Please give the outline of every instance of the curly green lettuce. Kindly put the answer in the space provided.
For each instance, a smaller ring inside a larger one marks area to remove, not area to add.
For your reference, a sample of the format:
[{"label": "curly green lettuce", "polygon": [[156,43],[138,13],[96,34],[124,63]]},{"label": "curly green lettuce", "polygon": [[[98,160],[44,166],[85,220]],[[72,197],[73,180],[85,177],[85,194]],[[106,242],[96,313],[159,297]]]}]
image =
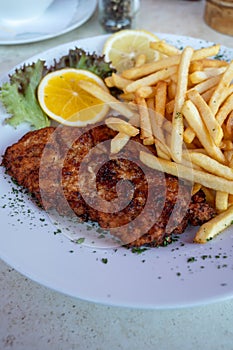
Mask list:
[{"label": "curly green lettuce", "polygon": [[116,72],[116,69],[111,68],[110,63],[105,62],[104,55],[100,56],[95,53],[88,53],[82,49],[78,48],[69,50],[69,54],[60,58],[59,61],[55,61],[54,67],[51,67],[52,70],[56,70],[68,67],[88,70],[102,78],[103,80],[114,72]]},{"label": "curly green lettuce", "polygon": [[33,128],[38,129],[50,125],[50,121],[46,115],[41,109],[37,100],[36,93],[37,87],[39,83],[42,78],[44,70],[44,62],[39,60],[35,63],[29,66],[24,66],[16,71],[11,77],[10,75],[10,81],[3,84],[0,89],[0,99],[7,112],[11,116],[5,120],[5,123],[10,125],[16,127],[20,124],[25,122],[29,124]]},{"label": "curly green lettuce", "polygon": [[48,72],[68,67],[88,70],[94,73],[103,79],[112,74],[115,70],[110,67],[110,63],[106,63],[103,56],[98,56],[96,53],[90,54],[79,48],[76,48],[69,51],[67,55],[62,56],[58,61],[54,61],[54,65],[48,68],[41,59],[36,62],[18,69],[9,77],[9,82],[5,82],[0,88],[0,100],[10,117],[5,120],[5,123],[15,127],[22,123],[28,123],[32,129],[39,129],[50,125],[50,121],[39,105],[37,98],[37,89],[41,80]]}]

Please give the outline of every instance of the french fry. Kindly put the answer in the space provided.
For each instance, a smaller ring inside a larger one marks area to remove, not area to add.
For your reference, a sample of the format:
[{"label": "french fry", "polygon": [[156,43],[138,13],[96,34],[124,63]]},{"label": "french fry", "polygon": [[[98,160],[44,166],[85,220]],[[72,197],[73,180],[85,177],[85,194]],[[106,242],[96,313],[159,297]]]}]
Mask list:
[{"label": "french fry", "polygon": [[105,91],[105,90],[93,83],[88,81],[81,80],[77,83],[81,88],[97,98],[103,102],[107,103],[114,110],[120,113],[125,116],[125,117],[130,118],[133,114],[132,110],[125,104],[120,102],[108,92]]},{"label": "french fry", "polygon": [[172,114],[174,110],[174,106],[175,102],[174,100],[175,99],[171,100],[170,101],[166,103],[166,113],[168,114]]},{"label": "french fry", "polygon": [[169,79],[166,80],[169,81],[169,80],[175,84],[177,85],[177,79],[178,81],[177,73],[172,74],[169,78]]},{"label": "french fry", "polygon": [[229,162],[229,167],[233,168],[233,157],[231,157],[231,160]]},{"label": "french fry", "polygon": [[204,99],[206,103],[208,103],[213,93],[215,88],[213,87],[203,93],[201,95],[203,99]]},{"label": "french fry", "polygon": [[214,68],[207,68],[201,71],[196,71],[191,74],[190,74],[189,78],[192,84],[196,84],[201,82],[211,77],[224,73],[226,69],[225,65],[224,67]]},{"label": "french fry", "polygon": [[228,195],[230,195],[226,192],[217,191],[216,193],[215,204],[215,205],[217,212],[221,212],[226,210],[228,207]]},{"label": "french fry", "polygon": [[107,87],[114,87],[115,85],[114,81],[113,80],[112,76],[108,76],[110,77],[105,78],[105,80],[104,80]]},{"label": "french fry", "polygon": [[202,187],[201,184],[197,183],[194,183],[192,190],[192,196],[196,194],[198,191],[199,193],[199,189],[200,191]]},{"label": "french fry", "polygon": [[151,137],[145,137],[143,140],[143,144],[146,145],[153,145],[154,144],[154,140],[153,136],[149,136]]},{"label": "french fry", "polygon": [[177,88],[177,84],[172,80],[168,85],[168,96],[169,100],[174,100],[176,93]]},{"label": "french fry", "polygon": [[165,117],[166,98],[167,96],[167,83],[164,81],[159,81],[156,88],[155,101],[155,111],[164,117]]},{"label": "french fry", "polygon": [[147,98],[146,102],[147,104],[147,109],[148,107],[150,113],[150,111],[153,112],[154,112],[155,107],[155,103],[154,99],[155,101],[154,97],[149,97],[151,98]]},{"label": "french fry", "polygon": [[124,90],[126,86],[130,83],[131,83],[131,80],[126,79],[119,75],[115,73],[113,73],[111,77],[114,84],[113,86],[114,86],[122,90]]},{"label": "french fry", "polygon": [[[221,77],[222,76],[216,76],[218,77],[214,77],[207,80],[202,83],[196,85],[192,88],[187,91],[188,93],[194,90],[195,90],[200,93],[205,101],[209,101],[215,89],[215,87],[219,81]],[[169,113],[173,113],[174,107],[174,95],[172,98],[172,93],[170,96],[169,94],[170,100],[166,105],[166,112]],[[171,83],[168,87],[168,92],[171,91],[170,88]]]},{"label": "french fry", "polygon": [[212,174],[207,173],[203,171],[195,169],[190,169],[192,168],[174,162],[159,158],[147,152],[141,151],[140,154],[140,159],[144,164],[153,169],[158,170],[189,181],[193,183],[197,182],[206,187],[211,188],[217,191],[227,192],[233,195],[233,181],[227,180]]},{"label": "french fry", "polygon": [[203,169],[194,163],[191,162],[190,159],[185,159],[184,156],[182,159],[182,163],[181,164],[186,167],[190,169],[191,172],[192,170],[193,169],[203,171]]},{"label": "french fry", "polygon": [[204,154],[206,155],[207,153],[205,149],[203,148],[198,148],[192,147],[190,150],[190,148],[185,150],[184,148],[183,153],[185,156],[185,153],[195,152],[199,153]]},{"label": "french fry", "polygon": [[231,62],[227,68],[218,84],[217,88],[216,89],[211,97],[209,104],[210,107],[214,114],[216,114],[222,102],[222,97],[221,97],[224,92],[224,89],[230,85],[233,79],[233,61],[231,61]]},{"label": "french fry", "polygon": [[184,157],[190,159],[192,163],[196,164],[207,171],[215,175],[231,180],[233,180],[233,170],[229,167],[218,162],[212,158],[207,155],[198,152],[192,151],[190,151],[188,155],[184,153]]},{"label": "french fry", "polygon": [[152,74],[156,72],[179,64],[180,58],[179,54],[178,55],[166,58],[154,62],[150,62],[143,65],[139,67],[134,67],[129,69],[122,72],[122,76],[127,79],[130,79],[135,80],[146,76]]},{"label": "french fry", "polygon": [[154,105],[155,105],[154,109],[154,113],[151,113],[150,117],[151,121],[152,129],[154,137],[158,138],[161,142],[165,143],[165,140],[163,130],[163,126],[165,119],[165,109],[166,105],[167,89],[167,83],[164,81],[159,81],[156,88],[156,93],[154,99]]},{"label": "french fry", "polygon": [[195,72],[196,71],[202,71],[204,67],[203,64],[203,60],[195,60],[190,63],[189,73],[191,74]]},{"label": "french fry", "polygon": [[205,196],[207,203],[209,203],[213,208],[215,205],[215,191],[211,189],[204,186],[201,187],[203,188],[201,188],[205,195]]},{"label": "french fry", "polygon": [[233,82],[230,86],[229,84],[229,87],[227,87],[222,91],[221,98],[221,105],[233,92]]},{"label": "french fry", "polygon": [[[135,116],[136,113],[138,116],[138,107],[135,102],[134,99],[133,101],[129,101],[128,104],[128,105],[133,112],[134,112],[133,116]],[[130,119],[132,118],[131,116]]]},{"label": "french fry", "polygon": [[114,130],[125,134],[129,136],[135,136],[139,134],[139,130],[129,123],[119,118],[115,117],[110,117],[105,120],[106,125],[110,128]]},{"label": "french fry", "polygon": [[209,67],[225,67],[229,64],[226,61],[217,59],[215,57],[214,59],[210,58],[205,58],[201,60],[203,67],[203,69]]},{"label": "french fry", "polygon": [[128,121],[129,123],[137,128],[141,127],[140,126],[140,117],[138,113],[135,113]]},{"label": "french fry", "polygon": [[228,140],[223,140],[220,145],[220,148],[223,150],[228,151],[233,150],[233,144],[231,140],[227,139]]},{"label": "french fry", "polygon": [[129,141],[130,137],[130,136],[122,132],[119,132],[111,141],[111,153],[114,154],[115,154],[121,151],[127,143]]},{"label": "french fry", "polygon": [[187,90],[188,80],[188,74],[191,58],[193,54],[193,49],[190,47],[186,47],[183,51],[181,55],[180,66],[179,64],[178,73],[177,91],[176,93],[174,107],[172,122],[171,146],[171,152],[173,159],[178,162],[181,162],[182,156],[183,136],[184,128],[182,112],[182,107],[184,103]]},{"label": "french fry", "polygon": [[221,126],[226,119],[227,119],[228,115],[232,112],[233,108],[233,92],[227,99],[221,107],[218,112],[216,116],[216,119]]},{"label": "french fry", "polygon": [[230,113],[226,123],[226,130],[230,138],[233,139],[233,111],[232,109],[231,113]]},{"label": "french fry", "polygon": [[228,150],[230,151],[224,151],[224,155],[227,161],[228,166],[231,168],[232,168],[233,154],[233,150]]},{"label": "french fry", "polygon": [[173,66],[171,67],[165,68],[156,72],[146,76],[146,77],[139,79],[127,85],[124,91],[127,92],[135,92],[135,91],[143,86],[152,86],[159,82],[160,80],[164,80],[168,78],[169,76],[177,71],[177,66]]},{"label": "french fry", "polygon": [[179,49],[172,45],[167,43],[165,40],[161,40],[161,41],[150,42],[150,48],[158,51],[165,55],[170,56],[177,55],[181,53],[181,51]]},{"label": "french fry", "polygon": [[195,85],[192,89],[194,89],[198,91],[201,94],[212,88],[218,84],[223,75],[221,73],[220,75],[212,77],[200,83]]},{"label": "french fry", "polygon": [[161,114],[156,112],[155,110],[149,109],[150,121],[151,123],[152,133],[154,137],[163,143],[165,143],[164,132],[165,131],[164,124],[164,118]]},{"label": "french fry", "polygon": [[155,143],[156,151],[159,158],[160,156],[160,158],[169,160],[171,159],[168,155],[168,154],[164,152],[162,148],[161,148],[159,144]]},{"label": "french fry", "polygon": [[[156,113],[155,108],[155,102],[153,96],[152,98],[148,98],[147,101],[146,100],[149,115],[152,132],[153,138],[155,143],[156,139],[155,141],[156,138],[160,140],[161,142],[165,143],[165,141],[163,133],[163,127],[162,129],[164,119],[160,114]],[[158,154],[160,154],[164,156],[163,152],[161,149],[161,147],[155,145],[158,152]]]},{"label": "french fry", "polygon": [[231,205],[233,204],[233,195],[229,194],[228,199],[228,204]]},{"label": "french fry", "polygon": [[135,98],[135,94],[133,93],[123,93],[119,95],[119,98],[126,101],[133,101]]},{"label": "french fry", "polygon": [[190,74],[196,71],[202,71],[206,68],[214,68],[225,67],[229,64],[226,61],[214,59],[208,58],[203,58],[203,59],[192,61],[190,65]]},{"label": "french fry", "polygon": [[149,113],[145,99],[140,97],[136,96],[136,99],[135,99],[138,106],[140,118],[141,138],[143,139],[143,143],[148,145],[154,143],[154,138],[153,138],[151,125]]},{"label": "french fry", "polygon": [[228,209],[223,212],[219,214],[215,217],[201,226],[198,231],[194,239],[194,242],[199,243],[205,243],[209,240],[213,238],[231,225],[232,225],[233,219],[233,205],[232,205],[228,207]]},{"label": "french fry", "polygon": [[182,112],[189,125],[195,132],[199,140],[205,149],[207,153],[208,154],[214,159],[224,164],[225,162],[225,158],[222,152],[219,147],[217,147],[212,138],[211,138],[205,125],[201,118],[201,117],[196,107],[191,100],[187,100],[184,104],[182,110]]},{"label": "french fry", "polygon": [[171,156],[169,148],[167,147],[165,143],[161,142],[159,139],[155,139],[155,146],[157,151],[158,157],[169,160],[171,159]]},{"label": "french fry", "polygon": [[190,67],[190,73],[192,73],[196,71],[202,71],[207,68],[216,68],[225,67],[229,64],[226,61],[214,59],[208,58],[203,58],[203,59],[192,61]]},{"label": "french fry", "polygon": [[[164,58],[154,62],[146,63],[147,64],[140,66],[142,67],[134,67],[129,69],[122,72],[122,76],[125,78],[134,80],[153,73],[160,70],[176,65],[178,65],[180,62],[181,55],[180,54],[169,57],[165,58]],[[194,52],[192,57],[192,61],[198,60],[217,55],[219,51],[220,47],[220,45],[213,45],[213,46],[196,50]]]},{"label": "french fry", "polygon": [[163,125],[164,132],[165,130],[167,134],[171,134],[172,128],[172,124],[169,120],[165,119]]},{"label": "french fry", "polygon": [[200,114],[204,123],[205,123],[206,127],[208,130],[210,135],[213,139],[216,145],[219,146],[221,141],[223,137],[223,132],[221,127],[219,123],[216,119],[210,108],[201,96],[196,90],[193,90],[188,92],[188,97],[195,105],[199,111]]},{"label": "french fry", "polygon": [[192,143],[196,135],[194,131],[189,127],[187,127],[184,132],[183,135],[184,142],[190,144]]},{"label": "french fry", "polygon": [[194,51],[194,53],[192,57],[192,61],[205,59],[205,58],[213,56],[215,56],[219,53],[220,47],[220,45],[218,44],[212,46],[200,49]]},{"label": "french fry", "polygon": [[135,67],[141,67],[144,63],[145,65],[146,60],[146,56],[145,54],[141,54],[136,57]]},{"label": "french fry", "polygon": [[138,97],[145,98],[149,98],[154,96],[155,94],[155,88],[154,88],[150,86],[143,86],[139,88],[135,91],[135,93]]}]

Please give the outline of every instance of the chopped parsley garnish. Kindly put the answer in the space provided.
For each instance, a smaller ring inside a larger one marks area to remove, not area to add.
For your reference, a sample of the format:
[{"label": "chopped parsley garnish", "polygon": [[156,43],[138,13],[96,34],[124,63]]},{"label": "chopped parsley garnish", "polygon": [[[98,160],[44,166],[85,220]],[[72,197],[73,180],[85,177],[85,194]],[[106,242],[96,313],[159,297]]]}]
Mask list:
[{"label": "chopped parsley garnish", "polygon": [[133,247],[131,251],[132,251],[132,253],[140,254],[147,250],[147,248],[143,247]]},{"label": "chopped parsley garnish", "polygon": [[86,238],[82,237],[80,238],[74,241],[76,242],[74,243],[81,244],[86,240],[84,239]]},{"label": "chopped parsley garnish", "polygon": [[195,262],[197,259],[195,257],[191,257],[187,259],[187,262]]},{"label": "chopped parsley garnish", "polygon": [[101,261],[102,263],[107,264],[108,263],[108,259],[106,258],[102,258]]}]

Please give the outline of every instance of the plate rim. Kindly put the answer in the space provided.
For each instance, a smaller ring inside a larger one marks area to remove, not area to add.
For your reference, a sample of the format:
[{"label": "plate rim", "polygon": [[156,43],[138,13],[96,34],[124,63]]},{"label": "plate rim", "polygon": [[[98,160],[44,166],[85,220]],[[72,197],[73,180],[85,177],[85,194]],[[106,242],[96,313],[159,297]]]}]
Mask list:
[{"label": "plate rim", "polygon": [[[114,300],[105,296],[101,297],[103,298],[93,296],[92,298],[78,295],[74,295],[74,293],[70,293],[64,288],[58,288],[47,281],[43,281],[43,279],[34,276],[30,273],[27,273],[16,264],[14,266],[10,263],[10,259],[2,253],[1,258],[9,265],[13,267],[23,275],[28,277],[35,282],[38,283],[58,292],[87,301],[109,305],[135,308],[146,309],[167,309],[180,308],[207,304],[209,303],[216,302],[228,299],[233,296],[233,288],[231,290],[216,296],[203,298],[200,300],[196,300],[192,302],[185,301],[177,303],[172,302],[170,303],[166,302],[158,304],[159,303],[151,303],[139,304],[135,301],[128,302],[130,301],[125,302],[119,299]],[[31,62],[36,59],[37,59],[42,55],[48,55],[52,53],[54,49],[58,50],[65,50],[73,47],[81,42],[82,43],[86,42],[89,39],[93,41],[97,38],[101,40],[107,37],[108,33],[103,35],[100,35],[82,39],[80,39],[56,46],[42,52],[31,57],[14,67],[9,71],[3,75],[0,79],[1,82],[6,78],[8,74],[14,70],[15,68],[21,66],[25,62]],[[169,36],[173,39],[181,39],[189,40],[191,39],[209,44],[212,44],[204,39],[194,38],[188,36],[184,36],[173,34],[159,33],[155,34],[165,37]],[[233,49],[224,47],[222,48],[229,50],[233,53]],[[52,239],[59,241],[56,237],[49,237]],[[67,242],[65,242],[67,246],[71,245]]]}]

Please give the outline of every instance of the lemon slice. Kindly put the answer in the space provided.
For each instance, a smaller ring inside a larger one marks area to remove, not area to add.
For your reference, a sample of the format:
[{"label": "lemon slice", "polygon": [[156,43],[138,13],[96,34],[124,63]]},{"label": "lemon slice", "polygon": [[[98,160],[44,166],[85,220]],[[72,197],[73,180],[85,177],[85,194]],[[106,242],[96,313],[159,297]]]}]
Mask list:
[{"label": "lemon slice", "polygon": [[39,103],[43,111],[52,119],[65,125],[82,127],[88,124],[96,123],[104,118],[108,111],[109,107],[101,101],[79,87],[78,81],[85,80],[94,83],[108,91],[106,86],[101,78],[93,73],[87,70],[71,68],[65,68],[47,74],[41,81],[39,85],[37,94]]},{"label": "lemon slice", "polygon": [[104,45],[103,52],[106,61],[111,61],[114,68],[116,68],[119,73],[126,69],[131,68],[135,63],[136,58],[140,54],[146,54],[146,62],[154,61],[159,59],[160,55],[157,51],[150,48],[148,43],[152,41],[157,41],[160,39],[155,35],[147,31],[143,30],[122,30],[110,36],[106,41]]}]

